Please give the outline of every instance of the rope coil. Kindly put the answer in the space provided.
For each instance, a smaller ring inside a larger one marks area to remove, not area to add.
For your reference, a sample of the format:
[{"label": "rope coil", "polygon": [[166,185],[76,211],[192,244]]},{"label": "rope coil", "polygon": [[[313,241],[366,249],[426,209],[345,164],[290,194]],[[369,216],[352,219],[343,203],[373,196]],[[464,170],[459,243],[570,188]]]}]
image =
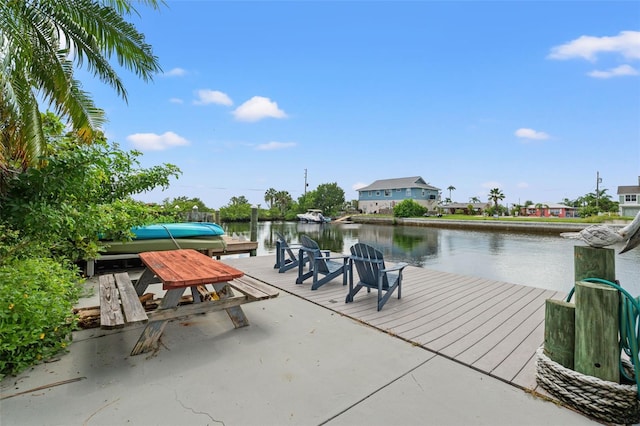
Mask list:
[{"label": "rope coil", "polygon": [[[629,361],[621,357],[620,370],[622,377],[637,384],[628,385],[611,382],[577,372],[565,367],[546,356],[542,346],[537,350],[536,379],[541,386],[554,396],[589,416],[609,422],[627,424],[640,422],[640,377],[639,370],[640,364],[638,343],[640,339],[640,331],[638,327],[640,312],[640,302],[617,284],[609,281],[597,278],[587,278],[582,281],[607,285],[617,289],[621,294],[619,324],[620,350],[629,357]],[[566,302],[570,301],[574,293],[575,288],[567,295]]]}]

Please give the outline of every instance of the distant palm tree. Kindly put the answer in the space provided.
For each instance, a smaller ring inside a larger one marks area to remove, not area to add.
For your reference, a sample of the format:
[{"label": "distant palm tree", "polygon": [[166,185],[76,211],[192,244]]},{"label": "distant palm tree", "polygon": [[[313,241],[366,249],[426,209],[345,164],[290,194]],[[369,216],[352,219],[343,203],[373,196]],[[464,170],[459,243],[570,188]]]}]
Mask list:
[{"label": "distant palm tree", "polygon": [[506,197],[505,196],[499,188],[493,188],[492,190],[491,188],[489,195],[489,199],[493,201],[497,212],[498,206],[498,200],[502,200]]},{"label": "distant palm tree", "polygon": [[475,197],[471,197],[469,201],[471,202],[469,203],[480,203],[481,201],[478,197],[474,196]]},{"label": "distant palm tree", "polygon": [[274,188],[269,188],[265,193],[264,199],[270,209],[273,205],[274,199],[276,198],[277,192]]},{"label": "distant palm tree", "polygon": [[449,199],[452,199],[451,192],[457,189],[452,185],[450,185],[447,189],[449,192]]},{"label": "distant palm tree", "polygon": [[538,216],[544,216],[544,210],[549,208],[550,207],[546,204],[542,203],[536,203],[535,206],[536,210],[538,210],[540,211],[540,215]]}]

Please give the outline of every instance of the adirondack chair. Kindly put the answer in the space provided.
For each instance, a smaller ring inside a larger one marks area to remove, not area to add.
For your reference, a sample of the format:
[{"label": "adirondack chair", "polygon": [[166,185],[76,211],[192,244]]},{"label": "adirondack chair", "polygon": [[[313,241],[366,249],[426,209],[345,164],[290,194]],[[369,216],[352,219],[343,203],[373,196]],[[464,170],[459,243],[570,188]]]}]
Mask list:
[{"label": "adirondack chair", "polygon": [[[346,298],[345,303],[353,302],[355,295],[364,287],[369,292],[373,289],[377,289],[378,293],[377,304],[377,310],[380,311],[396,289],[398,293],[398,299],[401,299],[401,293],[402,271],[409,264],[405,263],[399,263],[393,267],[386,268],[382,253],[378,250],[371,246],[363,243],[357,243],[350,248],[351,253],[349,265],[350,265],[349,292]],[[353,266],[355,266],[360,279],[354,288],[353,281]]]},{"label": "adirondack chair", "polygon": [[[308,258],[310,263],[308,272],[304,272],[304,263],[298,262],[298,277],[295,284],[301,284],[307,279],[311,277],[313,278],[311,290],[315,290],[335,278],[341,275],[343,276],[343,285],[347,285],[347,276],[349,271],[348,264],[348,256],[331,257],[324,254],[316,242],[305,235],[301,235],[301,244],[299,258],[302,258],[305,254]],[[339,261],[332,259],[341,259]],[[323,274],[323,277],[318,277]]]},{"label": "adirondack chair", "polygon": [[[277,238],[276,241],[276,262],[273,269],[278,269],[279,274],[285,272],[298,266],[299,260],[294,250],[299,249],[302,245],[293,245],[289,244],[284,236],[279,232],[273,231]],[[305,252],[302,259],[305,265],[309,260]]]}]

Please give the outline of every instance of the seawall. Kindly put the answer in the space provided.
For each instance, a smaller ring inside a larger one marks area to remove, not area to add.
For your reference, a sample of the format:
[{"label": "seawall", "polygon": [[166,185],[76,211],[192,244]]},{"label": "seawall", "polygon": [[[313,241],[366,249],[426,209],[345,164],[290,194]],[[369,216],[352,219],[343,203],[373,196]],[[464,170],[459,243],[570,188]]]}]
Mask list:
[{"label": "seawall", "polygon": [[[550,222],[536,222],[524,220],[520,221],[510,221],[491,218],[484,220],[454,220],[430,217],[431,218],[396,218],[388,216],[362,215],[355,215],[351,217],[351,222],[364,224],[414,226],[443,228],[456,229],[470,229],[493,230],[516,232],[555,234],[563,232],[577,232],[592,224],[569,223],[561,222],[556,223]],[[606,224],[614,228],[621,227],[625,224]]]}]

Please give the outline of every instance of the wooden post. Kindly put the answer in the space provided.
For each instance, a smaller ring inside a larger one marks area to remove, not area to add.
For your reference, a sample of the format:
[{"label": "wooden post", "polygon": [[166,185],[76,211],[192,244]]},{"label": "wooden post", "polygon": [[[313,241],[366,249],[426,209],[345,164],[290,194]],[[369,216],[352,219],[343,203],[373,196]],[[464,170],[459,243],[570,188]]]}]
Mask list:
[{"label": "wooden post", "polygon": [[618,344],[619,326],[619,293],[615,288],[605,285],[581,281],[576,283],[575,290],[575,371],[619,384],[620,377],[619,373],[620,351]]},{"label": "wooden post", "polygon": [[599,278],[614,282],[615,280],[615,253],[613,249],[607,248],[595,248],[587,246],[574,246],[574,255],[575,283],[586,278]]},{"label": "wooden post", "polygon": [[[252,205],[251,212],[250,237],[251,242],[256,242],[257,240],[258,217],[258,208]],[[250,251],[250,256],[256,256],[256,249]]]},{"label": "wooden post", "polygon": [[220,222],[220,210],[215,210],[214,213],[214,223],[218,224],[219,226]]},{"label": "wooden post", "polygon": [[552,299],[546,299],[544,351],[547,356],[552,360],[570,369],[574,370],[575,330],[575,305],[564,301]]}]

